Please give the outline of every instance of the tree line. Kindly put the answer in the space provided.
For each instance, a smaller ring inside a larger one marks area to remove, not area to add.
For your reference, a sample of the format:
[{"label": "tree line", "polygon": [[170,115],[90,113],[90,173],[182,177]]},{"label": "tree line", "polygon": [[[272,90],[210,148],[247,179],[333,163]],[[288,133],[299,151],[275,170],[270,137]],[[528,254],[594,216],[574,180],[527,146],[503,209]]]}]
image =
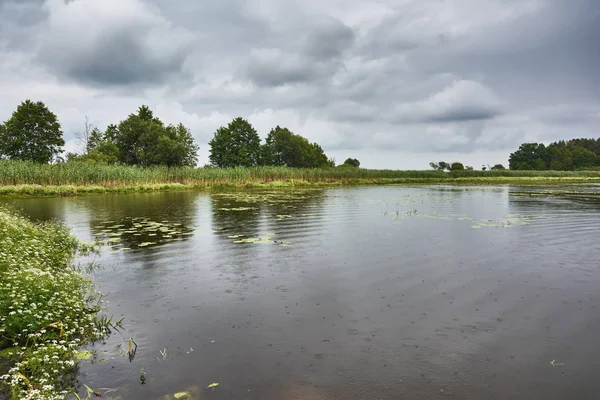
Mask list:
[{"label": "tree line", "polygon": [[578,138],[565,141],[565,140],[556,141],[547,146],[542,143],[524,143],[514,152],[510,154],[509,161],[509,168],[513,170],[572,170],[595,169],[600,167],[600,138],[596,139]]},{"label": "tree line", "polygon": [[[61,127],[55,114],[48,109],[44,103],[25,100],[17,108],[9,119],[0,125],[0,158],[46,163],[79,160],[115,164],[149,166],[153,165],[180,166],[196,166],[199,148],[189,129],[182,124],[168,125],[155,116],[148,106],[143,105],[118,124],[111,124],[103,131],[89,123],[86,116],[84,130],[74,134],[79,149],[77,153],[68,153],[63,156],[65,143]],[[228,124],[217,129],[209,143],[211,166],[224,168],[233,167],[247,167],[263,165],[305,168],[335,167],[335,160],[327,157],[321,146],[283,127],[277,126],[270,131],[263,144],[257,132],[247,120],[238,117]],[[359,167],[360,161],[349,157],[342,166]]]},{"label": "tree line", "polygon": [[[443,161],[438,162],[429,162],[430,167],[435,170],[442,171],[456,171],[469,170],[473,170],[473,166],[466,166],[459,162],[448,163]],[[489,164],[485,164],[481,167],[483,171],[488,170],[503,170],[506,168],[501,164],[497,164],[491,167]]]}]

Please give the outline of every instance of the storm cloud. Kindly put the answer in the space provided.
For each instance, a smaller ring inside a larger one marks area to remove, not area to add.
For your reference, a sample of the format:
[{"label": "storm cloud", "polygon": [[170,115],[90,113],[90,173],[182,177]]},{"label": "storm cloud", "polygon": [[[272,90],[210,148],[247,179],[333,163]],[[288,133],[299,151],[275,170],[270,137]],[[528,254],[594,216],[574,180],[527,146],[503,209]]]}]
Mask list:
[{"label": "storm cloud", "polygon": [[428,161],[451,158],[473,165],[505,163],[510,153],[524,141],[546,142],[574,137],[599,137],[600,120],[600,57],[597,41],[600,36],[600,3],[595,0],[462,0],[454,1],[422,0],[305,0],[302,4],[289,0],[224,0],[217,2],[151,0],[0,0],[0,83],[5,91],[0,99],[0,119],[5,120],[23,99],[43,100],[60,117],[69,147],[86,114],[99,127],[119,121],[142,104],[149,104],[165,122],[182,122],[190,127],[201,147],[201,162],[206,162],[207,143],[215,129],[238,115],[249,119],[263,137],[275,125],[285,126],[323,146],[326,152],[339,160],[356,156],[365,167],[398,168],[428,168]]}]

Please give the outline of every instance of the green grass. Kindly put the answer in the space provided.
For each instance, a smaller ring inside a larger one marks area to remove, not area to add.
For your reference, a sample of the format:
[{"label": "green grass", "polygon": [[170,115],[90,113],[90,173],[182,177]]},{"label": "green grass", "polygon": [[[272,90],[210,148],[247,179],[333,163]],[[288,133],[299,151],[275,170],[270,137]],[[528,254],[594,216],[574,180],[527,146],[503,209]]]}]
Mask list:
[{"label": "green grass", "polygon": [[78,242],[63,225],[52,223],[37,225],[10,211],[0,208],[0,363],[7,365],[9,369],[0,378],[0,391],[7,391],[11,399],[63,399],[73,388],[74,379],[67,379],[76,372],[74,356],[79,346],[104,335],[103,328],[99,326],[97,314],[100,309],[100,298],[90,278],[82,274],[72,263],[76,254],[90,250]]},{"label": "green grass", "polygon": [[433,184],[437,183],[458,184],[519,184],[528,185],[576,182],[600,182],[600,171],[459,171],[449,173],[431,170],[377,170],[358,168],[339,168],[301,169],[282,167],[263,167],[222,169],[218,168],[189,168],[143,167],[98,164],[78,162],[49,165],[4,160],[0,160],[0,196],[68,196],[80,194],[124,191],[174,190],[192,188],[315,185],[332,184]]}]

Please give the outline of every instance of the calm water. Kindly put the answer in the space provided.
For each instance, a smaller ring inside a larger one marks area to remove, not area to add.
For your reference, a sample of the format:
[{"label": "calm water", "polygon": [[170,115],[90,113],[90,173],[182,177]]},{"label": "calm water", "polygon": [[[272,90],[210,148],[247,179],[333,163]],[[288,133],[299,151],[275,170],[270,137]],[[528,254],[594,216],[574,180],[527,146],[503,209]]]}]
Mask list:
[{"label": "calm water", "polygon": [[[600,302],[600,204],[588,199],[520,195],[521,188],[368,187],[363,188],[226,192],[220,193],[182,192],[116,195],[74,198],[7,200],[35,219],[55,218],[65,221],[82,240],[105,239],[109,245],[95,261],[104,267],[95,275],[101,290],[107,294],[109,314],[124,318],[125,330],[94,346],[98,361],[82,363],[79,381],[101,391],[115,389],[101,398],[156,399],[186,390],[203,399],[545,399],[600,399]],[[120,352],[120,346],[131,336],[139,346],[133,363]],[[147,383],[140,385],[140,369],[145,367]],[[215,381],[221,385],[212,392],[204,387]]]}]

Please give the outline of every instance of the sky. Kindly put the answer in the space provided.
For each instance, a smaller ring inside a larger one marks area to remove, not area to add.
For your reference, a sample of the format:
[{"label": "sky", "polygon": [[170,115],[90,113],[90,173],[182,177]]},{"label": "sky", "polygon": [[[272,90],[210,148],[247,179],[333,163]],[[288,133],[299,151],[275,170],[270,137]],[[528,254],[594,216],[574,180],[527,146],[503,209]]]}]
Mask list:
[{"label": "sky", "polygon": [[166,123],[182,123],[190,129],[200,147],[199,166],[208,163],[209,142],[217,128],[240,116],[250,121],[262,138],[277,124],[320,144],[328,155],[341,164],[348,157],[359,159],[363,168],[428,169],[430,161],[462,162],[479,170],[483,164],[507,164],[508,156],[522,143],[600,136],[600,0],[83,0],[0,0],[0,121],[6,121],[23,100],[43,101],[58,117],[64,132],[67,152],[76,150],[74,134],[84,128],[85,118],[100,129],[124,119],[145,103]]}]

